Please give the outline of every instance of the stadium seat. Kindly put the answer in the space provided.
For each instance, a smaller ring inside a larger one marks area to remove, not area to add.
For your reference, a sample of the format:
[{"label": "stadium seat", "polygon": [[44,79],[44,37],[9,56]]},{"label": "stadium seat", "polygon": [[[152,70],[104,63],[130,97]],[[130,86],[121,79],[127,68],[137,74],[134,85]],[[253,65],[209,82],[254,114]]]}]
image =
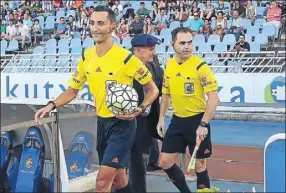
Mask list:
[{"label": "stadium seat", "polygon": [[58,42],[58,47],[69,47],[70,41],[71,40],[65,39],[60,39]]},{"label": "stadium seat", "polygon": [[44,166],[45,152],[45,146],[43,138],[40,129],[37,127],[33,126],[28,129],[28,130],[25,136],[24,141],[22,145],[23,149],[20,161],[16,185],[15,192],[40,192],[41,187],[40,185]]},{"label": "stadium seat", "polygon": [[10,42],[7,49],[5,50],[8,51],[15,51],[19,50],[19,44],[17,40],[14,40],[10,41]]},{"label": "stadium seat", "polygon": [[251,20],[249,19],[243,19],[242,21],[242,25],[244,29],[246,29],[251,26],[252,26]]},{"label": "stadium seat", "polygon": [[227,44],[226,44],[223,42],[219,42],[215,44],[214,48],[214,52],[227,52]]},{"label": "stadium seat", "polygon": [[[0,143],[1,141],[0,148],[1,152],[0,156],[0,179],[3,179],[3,181],[6,177],[7,170],[9,163],[11,155],[11,151],[13,146],[11,134],[10,132],[4,132],[0,133]],[[3,184],[1,181],[0,186],[0,191],[4,189]]]},{"label": "stadium seat", "polygon": [[77,46],[71,47],[71,53],[74,54],[81,54],[82,53],[82,49],[81,45],[79,46]]},{"label": "stadium seat", "polygon": [[68,16],[73,16],[75,19],[76,15],[75,10],[68,10],[66,14],[66,18],[70,17]]},{"label": "stadium seat", "polygon": [[94,40],[91,38],[87,38],[83,41],[82,46],[84,49],[94,46]]},{"label": "stadium seat", "polygon": [[85,7],[88,8],[92,6],[94,6],[94,1],[85,1]]},{"label": "stadium seat", "polygon": [[253,36],[249,35],[251,34],[246,34],[245,37],[245,41],[249,43],[253,42],[252,39]]},{"label": "stadium seat", "polygon": [[204,35],[200,34],[196,35],[195,35],[193,39],[193,43],[196,45],[198,45],[206,42]]},{"label": "stadium seat", "polygon": [[234,45],[236,42],[236,38],[234,34],[225,34],[223,38],[223,43],[224,43],[228,45]]},{"label": "stadium seat", "polygon": [[249,27],[245,28],[247,31],[247,33],[245,33],[253,37],[257,35],[258,33],[259,35],[259,27],[257,26],[247,26]]},{"label": "stadium seat", "polygon": [[70,47],[80,46],[81,48],[81,39],[79,38],[76,38],[72,39],[70,43]]},{"label": "stadium seat", "polygon": [[44,47],[40,46],[38,46],[34,48],[33,53],[35,55],[40,55],[44,54]]},{"label": "stadium seat", "polygon": [[57,42],[56,39],[49,39],[46,44],[46,47],[56,47],[57,46]]},{"label": "stadium seat", "polygon": [[1,56],[5,55],[5,52],[7,48],[8,44],[8,42],[7,41],[2,39],[1,42]]},{"label": "stadium seat", "polygon": [[73,34],[73,39],[79,38],[80,40],[81,37],[80,32],[74,31]]},{"label": "stadium seat", "polygon": [[217,34],[211,34],[211,36],[210,34],[207,42],[211,45],[215,45],[216,43],[220,43],[220,36]]},{"label": "stadium seat", "polygon": [[180,27],[180,22],[178,21],[174,21],[170,23],[169,30],[171,31],[176,28],[179,27]]},{"label": "stadium seat", "polygon": [[130,49],[132,47],[131,42],[132,38],[130,37],[125,37],[122,41],[122,46],[127,49]]},{"label": "stadium seat", "polygon": [[275,35],[275,31],[276,31],[274,26],[270,24],[268,24],[267,23],[263,26],[262,33],[263,34],[269,37],[274,37]]},{"label": "stadium seat", "polygon": [[45,25],[43,31],[45,34],[54,31],[55,25],[55,16],[49,16],[46,18]]},{"label": "stadium seat", "polygon": [[161,45],[156,45],[156,52],[159,53],[165,53],[166,51],[166,46],[163,44],[159,44]]},{"label": "stadium seat", "polygon": [[256,15],[259,16],[263,16],[264,14],[264,12],[266,8],[264,7],[259,6],[257,7],[256,8]]},{"label": "stadium seat", "polygon": [[16,185],[17,181],[17,179],[19,168],[20,161],[23,147],[21,146],[23,145],[19,145],[15,147],[11,150],[11,157],[9,165],[9,171],[7,173],[7,177],[9,185],[10,191],[11,192],[15,192]]},{"label": "stadium seat", "polygon": [[203,43],[199,45],[199,47],[198,51],[201,52],[211,52],[211,45],[208,43]]},{"label": "stadium seat", "polygon": [[205,5],[204,3],[198,3],[198,8],[202,9],[206,6]]},{"label": "stadium seat", "polygon": [[218,4],[219,3],[215,2],[210,3],[213,5],[215,9],[218,8]]},{"label": "stadium seat", "polygon": [[268,37],[266,35],[262,34],[257,34],[255,37],[255,38],[254,42],[260,44],[267,45],[268,43]]},{"label": "stadium seat", "polygon": [[256,42],[252,42],[248,44],[250,44],[250,52],[260,52],[260,44]]},{"label": "stadium seat", "polygon": [[[67,169],[69,181],[70,180],[86,175],[90,169],[91,166],[93,153],[92,152],[92,142],[90,136],[87,132],[81,131],[74,136],[74,137],[67,151],[66,160]],[[50,179],[50,189],[53,193],[54,183],[54,176],[55,175],[51,174]]]},{"label": "stadium seat", "polygon": [[261,18],[257,18],[254,23],[254,26],[258,26],[258,27],[262,28],[263,26],[266,22],[266,20]]}]

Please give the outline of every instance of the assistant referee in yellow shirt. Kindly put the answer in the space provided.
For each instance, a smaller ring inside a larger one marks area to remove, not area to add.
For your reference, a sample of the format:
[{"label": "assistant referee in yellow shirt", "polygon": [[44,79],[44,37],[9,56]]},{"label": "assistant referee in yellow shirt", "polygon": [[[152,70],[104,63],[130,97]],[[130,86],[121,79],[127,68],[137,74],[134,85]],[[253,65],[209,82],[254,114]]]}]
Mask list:
[{"label": "assistant referee in yellow shirt", "polygon": [[[69,81],[69,88],[54,101],[50,101],[47,106],[37,111],[35,118],[38,123],[39,119],[54,108],[67,104],[74,99],[87,81],[91,93],[95,99],[96,112],[98,116],[97,123],[97,150],[100,166],[96,181],[96,192],[110,192],[112,185],[118,193],[128,193],[132,190],[129,188],[125,168],[129,160],[130,153],[134,143],[136,135],[136,121],[134,118],[144,111],[146,107],[152,104],[159,94],[158,89],[153,80],[150,72],[142,62],[129,51],[121,47],[112,41],[111,33],[116,27],[116,16],[112,10],[104,6],[97,6],[91,16],[90,21],[90,30],[96,45],[88,49],[86,49],[78,63],[77,70],[71,77]],[[137,111],[130,115],[117,117],[106,107],[106,94],[108,86],[112,83],[132,85],[135,78],[142,85],[147,92],[142,103],[139,107]]]},{"label": "assistant referee in yellow shirt", "polygon": [[[219,101],[217,89],[218,85],[214,74],[206,62],[197,56],[192,54],[193,38],[191,30],[185,27],[182,27],[172,30],[172,45],[176,54],[175,58],[169,59],[166,65],[162,91],[162,97],[159,121],[157,127],[158,134],[164,138],[159,162],[166,173],[177,188],[182,192],[191,192],[186,182],[184,174],[181,170],[175,163],[178,153],[185,153],[187,145],[192,155],[196,142],[197,136],[203,139],[197,154],[196,166],[195,171],[197,175],[197,189],[210,188],[210,181],[206,165],[206,158],[210,157],[212,153],[212,147],[210,135],[210,127],[209,123],[217,107]],[[164,134],[164,121],[171,99],[174,111],[174,114],[166,134]],[[206,101],[206,95],[208,99]]]}]

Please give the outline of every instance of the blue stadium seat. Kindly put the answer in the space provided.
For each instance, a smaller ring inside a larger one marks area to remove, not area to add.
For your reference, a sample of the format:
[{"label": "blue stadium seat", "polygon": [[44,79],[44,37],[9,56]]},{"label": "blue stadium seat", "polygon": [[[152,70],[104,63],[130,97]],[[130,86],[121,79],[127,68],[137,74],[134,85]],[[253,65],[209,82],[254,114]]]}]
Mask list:
[{"label": "blue stadium seat", "polygon": [[80,46],[81,48],[81,39],[79,38],[76,38],[72,39],[70,43],[70,47]]},{"label": "blue stadium seat", "polygon": [[56,12],[56,22],[54,23],[60,23],[60,17],[64,17],[65,19],[65,13],[66,15],[65,11],[60,10]]},{"label": "blue stadium seat", "polygon": [[45,146],[43,138],[40,129],[34,126],[29,128],[25,136],[23,144],[23,150],[20,161],[15,192],[40,192],[41,187],[40,186],[43,170],[44,166],[45,152]]},{"label": "blue stadium seat", "polygon": [[[11,152],[13,145],[11,134],[10,132],[3,132],[1,133],[0,134],[0,148],[1,152],[0,157],[1,155],[0,164],[0,179],[4,179],[6,176],[6,174],[10,159],[11,155]],[[2,186],[2,182],[0,185],[0,190]]]},{"label": "blue stadium seat", "polygon": [[70,41],[71,40],[65,39],[60,39],[58,42],[58,47],[69,47]]},{"label": "blue stadium seat", "polygon": [[72,48],[71,51],[72,54],[81,54],[82,53],[82,49],[81,44],[80,46],[70,47]]},{"label": "blue stadium seat", "polygon": [[259,34],[255,36],[255,38],[254,42],[259,44],[266,45],[268,44],[268,37],[266,35],[262,34]]},{"label": "blue stadium seat", "polygon": [[162,44],[158,45],[156,45],[156,52],[159,53],[165,53],[166,51],[166,45]]},{"label": "blue stadium seat", "polygon": [[198,8],[202,9],[203,8],[205,7],[205,4],[203,3],[198,3]]},{"label": "blue stadium seat", "polygon": [[2,39],[1,42],[1,56],[5,55],[5,52],[7,48],[8,44],[8,42],[6,40]]},{"label": "blue stadium seat", "polygon": [[15,51],[19,50],[19,44],[17,40],[14,40],[10,41],[10,42],[6,50],[7,51]]},{"label": "blue stadium seat", "polygon": [[132,38],[130,37],[125,37],[122,41],[122,46],[127,49],[130,49],[132,47],[131,42]]},{"label": "blue stadium seat", "polygon": [[266,7],[263,7],[260,6],[256,7],[256,15],[259,16],[263,16],[264,14],[264,10],[265,12]]},{"label": "blue stadium seat", "polygon": [[45,34],[54,31],[55,25],[55,16],[48,16],[46,19],[44,28],[43,30]]},{"label": "blue stadium seat", "polygon": [[211,45],[215,45],[215,44],[220,42],[220,36],[217,34],[211,34],[211,36],[210,34],[207,42]]},{"label": "blue stadium seat", "polygon": [[49,39],[46,43],[46,47],[53,47],[57,46],[57,42],[56,39]]},{"label": "blue stadium seat", "polygon": [[199,45],[199,47],[198,51],[201,52],[211,52],[211,45],[208,43],[203,43]]},{"label": "blue stadium seat", "polygon": [[251,26],[252,26],[251,20],[249,19],[243,19],[242,21],[242,25],[244,29],[246,29]]},{"label": "blue stadium seat", "polygon": [[254,26],[257,26],[261,28],[262,26],[263,28],[263,26],[266,22],[266,20],[261,18],[257,18],[254,23]]},{"label": "blue stadium seat", "polygon": [[178,21],[173,21],[170,23],[169,30],[171,31],[176,28],[179,27],[180,27],[180,22]]},{"label": "blue stadium seat", "polygon": [[[83,176],[85,176],[88,172],[91,166],[93,153],[92,150],[92,142],[90,136],[87,132],[86,132],[81,131],[76,134],[71,143],[69,147],[67,152],[66,161],[68,176],[69,180],[70,180]],[[50,179],[50,189],[53,193],[54,183],[54,176],[55,175],[51,174]]]},{"label": "blue stadium seat", "polygon": [[260,52],[260,50],[261,48],[259,43],[256,42],[252,42],[248,44],[250,44],[250,52]]},{"label": "blue stadium seat", "polygon": [[226,44],[223,42],[220,42],[216,43],[214,48],[214,52],[227,52],[227,44]]},{"label": "blue stadium seat", "polygon": [[57,72],[55,71],[62,72],[67,72],[70,70],[66,67],[69,67],[69,63],[70,55],[69,53],[70,47],[66,46],[61,46],[60,48],[59,46],[58,54],[59,54],[58,58],[58,62],[56,63],[54,63],[53,67],[60,66],[58,67],[62,67],[58,69],[56,68],[51,68],[50,72]]},{"label": "blue stadium seat", "polygon": [[169,28],[165,28],[161,30],[160,35],[161,40],[165,39],[166,37],[171,36],[171,30]]},{"label": "blue stadium seat", "polygon": [[75,10],[68,10],[66,14],[66,18],[68,18],[70,15],[74,17],[75,18],[76,17],[76,13]]},{"label": "blue stadium seat", "polygon": [[275,35],[276,30],[274,26],[271,24],[266,24],[263,26],[262,33],[263,34],[269,37],[274,37]]},{"label": "blue stadium seat", "polygon": [[234,34],[225,34],[223,38],[223,42],[228,45],[234,45],[236,42],[236,38]]},{"label": "blue stadium seat", "polygon": [[259,35],[259,27],[257,26],[249,26],[246,28],[244,28],[248,31],[245,33],[253,37],[257,35],[258,33]]},{"label": "blue stadium seat", "polygon": [[91,38],[87,38],[83,41],[82,46],[84,49],[94,46],[94,40]]},{"label": "blue stadium seat", "polygon": [[193,39],[193,42],[196,44],[205,43],[206,42],[205,39],[204,35],[200,34],[196,35],[195,35]]},{"label": "blue stadium seat", "polygon": [[33,54],[37,55],[41,55],[44,54],[44,47],[40,46],[38,46],[34,48],[33,53]]},{"label": "blue stadium seat", "polygon": [[74,31],[73,34],[73,39],[77,38],[81,38],[80,32],[76,31]]},{"label": "blue stadium seat", "polygon": [[252,38],[253,36],[249,34],[246,34],[245,37],[245,41],[249,43],[253,42]]},{"label": "blue stadium seat", "polygon": [[85,1],[85,7],[88,8],[92,6],[94,6],[94,1]]}]

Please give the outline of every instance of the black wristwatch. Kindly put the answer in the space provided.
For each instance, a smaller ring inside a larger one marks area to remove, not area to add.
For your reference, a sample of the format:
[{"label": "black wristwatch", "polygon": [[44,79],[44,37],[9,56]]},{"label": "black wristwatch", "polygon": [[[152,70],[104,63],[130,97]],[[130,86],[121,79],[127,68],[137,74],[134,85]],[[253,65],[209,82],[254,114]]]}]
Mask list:
[{"label": "black wristwatch", "polygon": [[208,128],[209,127],[209,123],[206,123],[202,121],[201,120],[200,125],[201,127],[205,127]]},{"label": "black wristwatch", "polygon": [[142,104],[138,107],[141,108],[143,112],[146,110],[145,106]]},{"label": "black wristwatch", "polygon": [[56,109],[57,107],[54,101],[49,101],[47,104],[47,105],[52,104],[53,104],[53,106],[52,110]]}]

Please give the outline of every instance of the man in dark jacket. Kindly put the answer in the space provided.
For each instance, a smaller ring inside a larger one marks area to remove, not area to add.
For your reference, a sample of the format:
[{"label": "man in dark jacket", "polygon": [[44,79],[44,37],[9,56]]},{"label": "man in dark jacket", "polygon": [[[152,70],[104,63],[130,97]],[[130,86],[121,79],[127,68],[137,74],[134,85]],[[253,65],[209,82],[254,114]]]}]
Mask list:
[{"label": "man in dark jacket", "polygon": [[[137,117],[137,130],[135,143],[131,152],[130,160],[129,177],[129,182],[134,193],[146,193],[146,171],[149,159],[151,148],[154,142],[154,138],[162,140],[162,139],[158,134],[156,130],[157,122],[159,118],[159,109],[160,111],[159,96],[153,103],[150,108],[146,108],[144,113]],[[132,46],[132,51],[136,57],[138,57],[146,66],[151,73],[154,81],[161,93],[164,72],[159,63],[154,61],[158,60],[156,57],[155,46],[160,42],[156,38],[150,35],[146,34],[139,34],[134,37],[131,42]],[[138,94],[139,98],[139,104],[143,103],[144,95],[144,90],[142,86],[136,81],[134,81],[134,87]]]}]

